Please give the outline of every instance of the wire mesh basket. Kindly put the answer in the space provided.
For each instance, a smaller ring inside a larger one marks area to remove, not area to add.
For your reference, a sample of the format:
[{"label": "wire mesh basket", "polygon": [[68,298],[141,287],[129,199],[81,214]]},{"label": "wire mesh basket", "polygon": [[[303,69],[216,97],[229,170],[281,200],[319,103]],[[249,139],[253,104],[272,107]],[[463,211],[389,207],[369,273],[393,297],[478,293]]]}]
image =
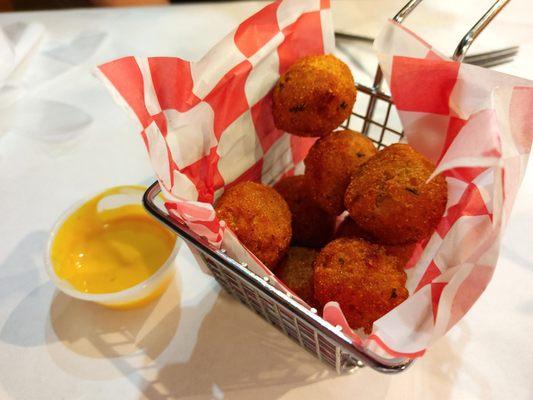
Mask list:
[{"label": "wire mesh basket", "polygon": [[[255,274],[248,269],[247,265],[229,257],[223,249],[217,249],[193,232],[185,225],[171,218],[161,202],[156,199],[161,190],[156,182],[149,187],[144,196],[143,203],[147,211],[199,251],[213,275],[224,289],[319,359],[340,373],[352,371],[365,365],[384,373],[397,373],[405,370],[414,361],[408,358],[384,358],[353,343],[340,329],[327,322],[318,315],[316,309],[305,307],[269,282],[269,279]],[[341,126],[359,131],[368,136],[380,149],[401,139],[403,134],[392,99],[382,88],[383,77],[379,67],[376,72],[373,85],[370,87],[357,83],[358,95],[357,105],[350,118]],[[468,32],[457,46],[453,59],[461,61],[473,41],[488,24],[510,0],[498,0]],[[410,0],[393,19],[400,24],[405,18],[422,0]]]}]

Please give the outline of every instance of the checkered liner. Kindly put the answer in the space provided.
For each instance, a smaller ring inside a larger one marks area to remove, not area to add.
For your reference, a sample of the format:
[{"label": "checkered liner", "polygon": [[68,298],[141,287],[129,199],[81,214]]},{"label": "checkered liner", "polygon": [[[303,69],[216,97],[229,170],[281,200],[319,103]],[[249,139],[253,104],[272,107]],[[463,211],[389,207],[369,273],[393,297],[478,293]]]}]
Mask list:
[{"label": "checkered liner", "polygon": [[[368,135],[381,146],[395,140],[402,130],[390,128],[390,119],[399,115],[409,143],[437,163],[437,171],[447,176],[449,199],[446,211],[434,235],[419,244],[408,266],[407,286],[411,295],[405,302],[375,322],[372,334],[367,336],[351,331],[337,303],[328,303],[323,312],[324,319],[339,327],[353,342],[385,357],[418,357],[464,315],[483,291],[492,276],[499,250],[499,239],[524,171],[531,145],[533,121],[533,91],[531,82],[480,68],[447,60],[414,34],[391,21],[376,40],[375,47],[399,114],[387,104],[382,124],[374,119]],[[267,277],[275,287],[290,293],[261,262],[242,245],[231,231],[215,218],[212,202],[225,188],[243,180],[256,180],[270,185],[282,177],[301,172],[302,161],[315,139],[296,137],[274,128],[271,112],[271,90],[280,75],[295,61],[305,55],[333,52],[334,43],[328,0],[286,0],[272,3],[242,23],[199,61],[194,63],[175,58],[123,58],[100,66],[98,72],[116,98],[137,122],[167,202],[168,213],[218,248],[223,247],[232,258],[246,264],[253,273]]]}]

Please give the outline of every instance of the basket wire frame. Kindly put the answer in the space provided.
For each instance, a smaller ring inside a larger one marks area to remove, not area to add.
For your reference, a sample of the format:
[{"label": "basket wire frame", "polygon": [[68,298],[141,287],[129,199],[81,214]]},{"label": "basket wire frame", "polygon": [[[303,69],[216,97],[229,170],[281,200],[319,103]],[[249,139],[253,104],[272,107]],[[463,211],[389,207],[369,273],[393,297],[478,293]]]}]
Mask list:
[{"label": "basket wire frame", "polygon": [[[382,373],[396,373],[404,371],[412,364],[413,360],[406,358],[385,359],[354,344],[342,331],[340,326],[334,327],[319,316],[316,309],[308,309],[271,283],[267,277],[261,277],[248,270],[247,265],[229,257],[223,249],[216,249],[204,239],[198,236],[182,223],[171,218],[161,202],[157,198],[161,191],[159,183],[155,182],[147,190],[143,198],[143,204],[149,213],[197,249],[215,278],[225,290],[277,328],[321,361],[340,373],[353,371],[366,365]],[[369,137],[379,149],[398,141],[403,137],[403,130],[391,97],[382,90],[383,74],[378,67],[375,76],[373,86],[370,87],[357,83],[358,97],[355,108],[350,117],[340,126],[361,132]],[[467,33],[458,45],[453,58],[460,61],[476,37],[510,0],[498,0]],[[399,23],[420,4],[422,0],[410,0],[393,19]]]}]

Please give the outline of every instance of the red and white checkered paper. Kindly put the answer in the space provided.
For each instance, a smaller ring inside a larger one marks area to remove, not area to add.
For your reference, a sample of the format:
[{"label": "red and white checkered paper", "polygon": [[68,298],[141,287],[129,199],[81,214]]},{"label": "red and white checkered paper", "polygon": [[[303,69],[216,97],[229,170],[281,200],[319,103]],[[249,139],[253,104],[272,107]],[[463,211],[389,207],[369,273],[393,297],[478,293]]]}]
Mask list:
[{"label": "red and white checkered paper", "polygon": [[[441,336],[465,314],[487,285],[497,260],[501,230],[506,221],[524,171],[531,145],[533,126],[533,84],[528,81],[476,67],[449,61],[412,33],[391,21],[374,44],[405,128],[408,142],[438,164],[437,171],[447,176],[449,196],[446,212],[432,238],[419,244],[409,265],[407,286],[412,296],[375,323],[370,337],[351,330],[335,302],[324,308],[324,318],[338,326],[356,343],[385,356],[419,357],[433,341]],[[299,58],[308,55],[334,52],[334,39],[328,0],[284,0],[271,3],[241,24],[196,63],[170,57],[122,58],[100,66],[97,71],[117,100],[137,122],[166,199],[169,212],[215,246],[224,248],[236,260],[247,263],[252,271],[271,278],[272,284],[289,292],[262,263],[241,244],[233,233],[217,220],[211,203],[224,189],[240,181],[251,180],[272,184],[284,176],[302,172],[302,161],[315,139],[292,136],[274,127],[271,110],[271,90],[282,73]]]}]

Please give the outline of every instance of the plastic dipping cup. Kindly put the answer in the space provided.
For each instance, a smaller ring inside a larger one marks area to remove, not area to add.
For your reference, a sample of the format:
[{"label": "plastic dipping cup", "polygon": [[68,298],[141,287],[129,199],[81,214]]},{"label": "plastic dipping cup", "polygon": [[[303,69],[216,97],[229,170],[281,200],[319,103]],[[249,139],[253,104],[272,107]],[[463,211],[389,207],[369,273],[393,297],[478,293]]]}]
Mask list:
[{"label": "plastic dipping cup", "polygon": [[[159,297],[166,289],[173,279],[176,270],[174,261],[182,242],[177,237],[174,246],[169,255],[159,268],[146,279],[132,286],[122,290],[103,293],[87,293],[76,288],[68,281],[62,278],[57,274],[52,257],[52,249],[60,229],[69,219],[75,213],[88,203],[98,198],[96,205],[96,213],[103,215],[107,212],[111,212],[133,206],[142,207],[142,196],[147,188],[140,186],[119,186],[107,190],[97,195],[76,204],[70,208],[61,216],[52,229],[45,251],[45,268],[51,280],[58,289],[68,295],[81,300],[90,301],[112,308],[125,309],[142,306]],[[159,223],[153,220],[154,225]]]}]

